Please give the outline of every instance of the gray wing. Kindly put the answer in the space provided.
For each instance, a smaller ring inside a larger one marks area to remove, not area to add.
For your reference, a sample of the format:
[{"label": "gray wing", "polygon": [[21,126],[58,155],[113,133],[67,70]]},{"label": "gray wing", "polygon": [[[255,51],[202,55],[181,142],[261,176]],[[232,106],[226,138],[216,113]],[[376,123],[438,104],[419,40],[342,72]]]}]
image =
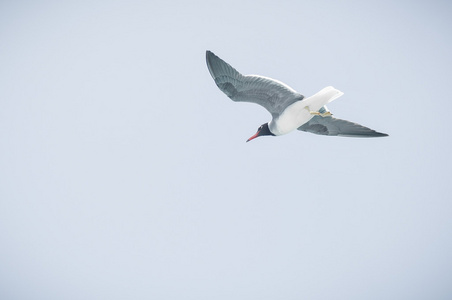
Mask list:
[{"label": "gray wing", "polygon": [[273,79],[261,76],[253,75],[248,75],[244,76],[227,63],[210,51],[206,51],[206,60],[209,71],[219,89],[225,93],[230,98],[234,101],[241,102],[249,102],[258,104],[264,107],[273,115],[279,115],[289,105],[304,98],[305,97],[283,83]]},{"label": "gray wing", "polygon": [[[328,117],[314,116],[310,121],[304,124],[297,129],[299,130],[313,133],[315,134],[333,136],[358,137],[381,137],[388,136],[387,134],[378,132],[364,126],[348,121],[336,118],[329,116]],[[324,113],[322,112],[328,111],[324,108],[320,108],[319,112]]]}]

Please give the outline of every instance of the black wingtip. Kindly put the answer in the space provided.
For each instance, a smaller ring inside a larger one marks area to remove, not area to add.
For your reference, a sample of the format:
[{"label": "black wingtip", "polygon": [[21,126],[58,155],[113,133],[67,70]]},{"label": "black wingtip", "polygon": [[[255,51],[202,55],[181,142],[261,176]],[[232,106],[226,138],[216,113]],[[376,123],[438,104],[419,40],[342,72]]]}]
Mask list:
[{"label": "black wingtip", "polygon": [[209,72],[214,79],[215,79],[215,76],[212,69],[212,64],[215,57],[215,54],[209,50],[206,50],[206,62]]},{"label": "black wingtip", "polygon": [[215,56],[215,55],[212,51],[208,50],[206,50],[206,59],[208,59],[210,57]]},{"label": "black wingtip", "polygon": [[[385,137],[389,136],[388,134],[384,133],[377,132],[375,131],[376,132],[366,134],[361,136],[362,137],[366,137],[370,138],[377,137]],[[359,137],[358,135],[357,137]]]},{"label": "black wingtip", "polygon": [[[324,134],[327,135],[335,135],[344,137],[361,138],[372,138],[385,137],[390,136],[387,134],[374,131],[373,132],[369,132],[358,134],[360,133],[351,134],[347,133],[329,134]],[[318,134],[323,134],[321,133],[315,133]],[[303,130],[306,131],[308,130]]]}]

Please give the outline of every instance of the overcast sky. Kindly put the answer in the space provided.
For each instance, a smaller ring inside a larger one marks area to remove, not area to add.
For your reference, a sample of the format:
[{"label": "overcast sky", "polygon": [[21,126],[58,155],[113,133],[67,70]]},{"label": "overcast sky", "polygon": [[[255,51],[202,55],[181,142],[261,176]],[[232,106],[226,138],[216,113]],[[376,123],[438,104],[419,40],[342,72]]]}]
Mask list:
[{"label": "overcast sky", "polygon": [[[111,299],[258,300],[277,299],[379,299],[452,299],[452,168],[451,151],[452,5],[446,1],[151,1],[1,1],[0,11],[0,298],[10,300]],[[264,108],[248,103],[234,103],[216,87],[205,65],[205,51],[209,49],[243,73],[264,75],[284,82],[308,97],[329,84],[346,93],[328,106],[336,117],[353,121],[390,135],[386,138],[360,139],[320,136],[302,132],[244,142],[272,117]]]}]

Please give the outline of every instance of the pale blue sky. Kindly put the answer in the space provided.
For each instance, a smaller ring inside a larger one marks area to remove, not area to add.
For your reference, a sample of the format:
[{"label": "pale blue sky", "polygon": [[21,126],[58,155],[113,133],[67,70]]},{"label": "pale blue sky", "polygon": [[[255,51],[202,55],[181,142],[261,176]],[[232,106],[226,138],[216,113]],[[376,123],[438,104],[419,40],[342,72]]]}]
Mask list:
[{"label": "pale blue sky", "polygon": [[[452,64],[451,5],[444,1],[241,1],[210,1],[2,1],[0,9],[0,299],[18,299],[225,299],[448,299],[452,298],[451,138],[449,117]],[[281,80],[308,97],[329,84],[346,93],[328,106],[335,116],[390,134],[389,138],[361,139],[326,137],[299,132],[279,137],[262,137],[245,144],[258,126],[270,120],[270,115],[260,106],[232,102],[216,87],[205,65],[205,50],[211,50],[245,74],[258,74]]]}]

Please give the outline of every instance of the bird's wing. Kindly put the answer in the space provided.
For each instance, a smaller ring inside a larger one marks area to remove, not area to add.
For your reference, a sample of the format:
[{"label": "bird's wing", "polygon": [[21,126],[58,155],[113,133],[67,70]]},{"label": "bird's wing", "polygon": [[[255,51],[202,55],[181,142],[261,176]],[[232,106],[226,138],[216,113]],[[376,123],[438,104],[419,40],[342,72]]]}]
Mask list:
[{"label": "bird's wing", "polygon": [[206,58],[208,69],[216,84],[226,95],[234,101],[241,102],[249,102],[259,104],[268,110],[272,115],[276,116],[282,113],[286,107],[297,101],[301,100],[305,97],[282,82],[266,77],[254,75],[248,75],[244,76],[227,63],[210,51],[206,51]]},{"label": "bird's wing", "polygon": [[[364,126],[348,121],[340,119],[335,118],[330,116],[325,117],[319,116],[314,116],[310,121],[304,124],[297,129],[299,130],[313,133],[315,134],[333,136],[358,137],[381,137],[388,136],[387,134],[378,132]],[[325,106],[318,111],[322,113],[328,111]]]}]

